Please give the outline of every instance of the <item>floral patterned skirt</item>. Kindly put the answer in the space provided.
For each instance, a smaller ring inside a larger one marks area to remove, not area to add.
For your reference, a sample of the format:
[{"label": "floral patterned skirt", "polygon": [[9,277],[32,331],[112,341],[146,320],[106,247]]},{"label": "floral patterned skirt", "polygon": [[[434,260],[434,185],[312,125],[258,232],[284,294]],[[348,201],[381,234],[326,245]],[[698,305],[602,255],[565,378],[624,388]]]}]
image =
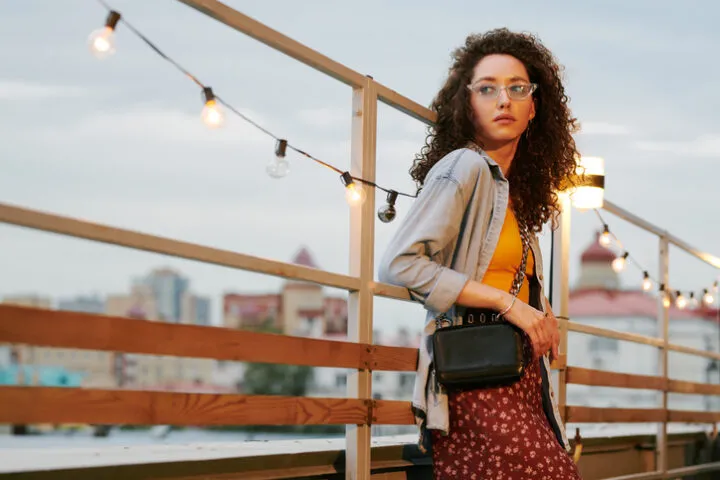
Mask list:
[{"label": "floral patterned skirt", "polygon": [[[571,457],[557,439],[542,406],[542,379],[539,361],[529,363],[521,380],[509,386],[484,389],[449,391],[450,427],[448,436],[432,429],[434,476],[436,480],[454,479],[491,480],[576,480],[581,478]],[[526,338],[526,353],[530,345]]]}]

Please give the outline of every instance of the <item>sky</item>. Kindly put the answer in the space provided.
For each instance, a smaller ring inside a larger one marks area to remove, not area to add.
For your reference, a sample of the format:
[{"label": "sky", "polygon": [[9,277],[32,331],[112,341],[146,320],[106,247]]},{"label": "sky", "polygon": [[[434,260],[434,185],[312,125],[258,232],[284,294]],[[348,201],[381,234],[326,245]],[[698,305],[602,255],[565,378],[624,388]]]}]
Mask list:
[{"label": "sky", "polygon": [[[291,153],[291,175],[278,181],[265,174],[265,163],[273,158],[274,140],[229,114],[224,128],[210,131],[200,120],[202,104],[199,88],[145,46],[121,24],[117,31],[117,54],[101,62],[88,53],[88,33],[102,26],[107,12],[94,1],[3,0],[0,8],[0,202],[287,262],[303,245],[308,247],[322,269],[348,274],[349,213],[338,175]],[[230,6],[427,106],[447,75],[451,53],[469,34],[499,27],[536,33],[562,63],[570,106],[584,128],[576,138],[582,154],[606,159],[606,199],[677,235],[697,248],[720,256],[716,185],[720,167],[720,96],[717,92],[719,31],[714,28],[720,5],[711,1],[674,2],[653,0],[617,1],[489,2],[375,1],[353,2],[271,0],[226,2]],[[125,18],[230,103],[281,138],[343,169],[350,165],[351,88],[179,3],[109,0]],[[80,295],[128,292],[131,279],[158,267],[174,267],[191,280],[192,291],[211,297],[215,323],[219,321],[223,292],[274,292],[282,282],[277,278],[85,241],[7,225],[0,225],[0,296],[36,293],[58,299]],[[378,107],[377,182],[408,193],[415,191],[408,170],[425,137],[424,125],[384,105]],[[657,238],[606,212],[607,223],[643,268],[657,274]],[[670,284],[679,290],[702,289],[718,277],[716,270],[674,247],[670,256]],[[375,328],[391,331],[402,325],[419,330],[423,317],[421,306],[384,299],[375,299]],[[579,256],[601,225],[593,212],[572,212],[571,280],[579,273]],[[400,198],[395,223],[376,223],[376,263],[412,200]],[[621,276],[626,288],[638,287],[643,274],[631,265]],[[548,256],[549,234],[540,239]],[[385,200],[381,191],[376,198],[378,208]]]}]

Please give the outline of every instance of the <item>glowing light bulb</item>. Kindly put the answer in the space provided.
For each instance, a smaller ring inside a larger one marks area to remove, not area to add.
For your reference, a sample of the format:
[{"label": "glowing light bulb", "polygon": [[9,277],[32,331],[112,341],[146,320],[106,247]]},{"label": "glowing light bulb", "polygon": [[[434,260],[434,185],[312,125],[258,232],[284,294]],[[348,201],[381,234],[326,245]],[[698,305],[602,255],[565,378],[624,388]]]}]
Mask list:
[{"label": "glowing light bulb", "polygon": [[698,301],[694,294],[694,292],[690,292],[689,297],[688,305],[692,308],[697,308],[698,306]]},{"label": "glowing light bulb", "polygon": [[577,185],[571,195],[573,205],[580,210],[584,210],[596,208],[602,208],[604,201],[604,159],[597,157],[580,157],[577,163],[576,174],[579,185]]},{"label": "glowing light bulb", "polygon": [[630,255],[626,251],[622,256],[618,257],[613,260],[612,265],[613,270],[617,273],[619,273],[624,269],[628,255]]},{"label": "glowing light bulb", "polygon": [[205,101],[205,105],[201,113],[201,118],[206,125],[212,128],[220,127],[224,121],[224,115],[210,87],[203,87],[203,96]]},{"label": "glowing light bulb", "polygon": [[112,10],[108,15],[105,26],[92,32],[88,38],[88,45],[92,54],[97,58],[102,60],[110,56],[115,53],[115,36],[114,34],[116,26],[121,17],[119,13]]},{"label": "glowing light bulb", "polygon": [[708,289],[704,289],[703,292],[704,293],[703,298],[703,303],[708,306],[713,304],[714,303],[714,299],[713,294],[709,293]]},{"label": "glowing light bulb", "polygon": [[684,309],[687,305],[687,301],[680,291],[676,291],[676,306],[680,309]]},{"label": "glowing light bulb", "polygon": [[285,159],[287,146],[287,140],[278,140],[274,158],[266,165],[266,172],[270,177],[278,179],[286,176],[289,172],[289,162]]},{"label": "glowing light bulb", "polygon": [[669,308],[671,304],[671,302],[669,296],[666,294],[664,294],[663,299],[663,304],[664,308]]},{"label": "glowing light bulb", "polygon": [[346,189],[346,200],[350,206],[357,206],[362,204],[366,200],[366,195],[364,189],[356,184],[353,179],[349,172],[344,172],[341,177]]},{"label": "glowing light bulb", "polygon": [[598,240],[599,244],[606,248],[610,246],[612,238],[611,237],[608,226],[604,224],[604,229]]},{"label": "glowing light bulb", "polygon": [[642,289],[645,291],[648,291],[652,289],[653,285],[652,281],[649,277],[649,274],[646,272],[644,272],[644,277],[642,285]]}]

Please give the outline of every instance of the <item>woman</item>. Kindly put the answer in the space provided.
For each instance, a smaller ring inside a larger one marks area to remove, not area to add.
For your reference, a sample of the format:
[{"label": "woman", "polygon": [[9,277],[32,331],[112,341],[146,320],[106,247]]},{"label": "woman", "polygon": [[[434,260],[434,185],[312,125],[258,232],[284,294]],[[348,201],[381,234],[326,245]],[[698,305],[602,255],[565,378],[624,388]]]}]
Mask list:
[{"label": "woman", "polygon": [[[568,107],[558,65],[551,54],[535,37],[502,29],[468,37],[464,46],[456,50],[448,78],[431,106],[438,118],[410,172],[422,190],[389,246],[381,262],[380,281],[407,287],[412,297],[423,303],[428,312],[419,358],[413,405],[421,433],[421,446],[432,444],[435,479],[576,479],[580,476],[569,454],[569,446],[549,380],[549,357],[558,357],[558,324],[543,293],[542,257],[536,235],[559,209],[556,193],[576,170],[576,148],[572,135],[577,127]],[[459,324],[470,309],[491,309],[522,330],[527,367],[520,380],[508,385],[468,389],[444,388],[435,377],[431,340],[439,314]],[[514,296],[510,292],[524,252],[528,251],[522,286]]]}]

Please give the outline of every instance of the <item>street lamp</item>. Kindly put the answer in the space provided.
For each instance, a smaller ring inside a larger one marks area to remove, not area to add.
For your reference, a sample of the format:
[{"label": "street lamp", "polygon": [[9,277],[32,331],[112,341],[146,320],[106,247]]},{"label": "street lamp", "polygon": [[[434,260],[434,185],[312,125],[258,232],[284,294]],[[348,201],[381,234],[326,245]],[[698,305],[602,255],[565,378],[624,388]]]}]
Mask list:
[{"label": "street lamp", "polygon": [[568,192],[575,207],[581,210],[587,210],[591,209],[602,208],[604,197],[604,181],[605,177],[604,164],[604,159],[600,157],[583,157],[579,157],[576,173],[573,179],[574,187]]}]

